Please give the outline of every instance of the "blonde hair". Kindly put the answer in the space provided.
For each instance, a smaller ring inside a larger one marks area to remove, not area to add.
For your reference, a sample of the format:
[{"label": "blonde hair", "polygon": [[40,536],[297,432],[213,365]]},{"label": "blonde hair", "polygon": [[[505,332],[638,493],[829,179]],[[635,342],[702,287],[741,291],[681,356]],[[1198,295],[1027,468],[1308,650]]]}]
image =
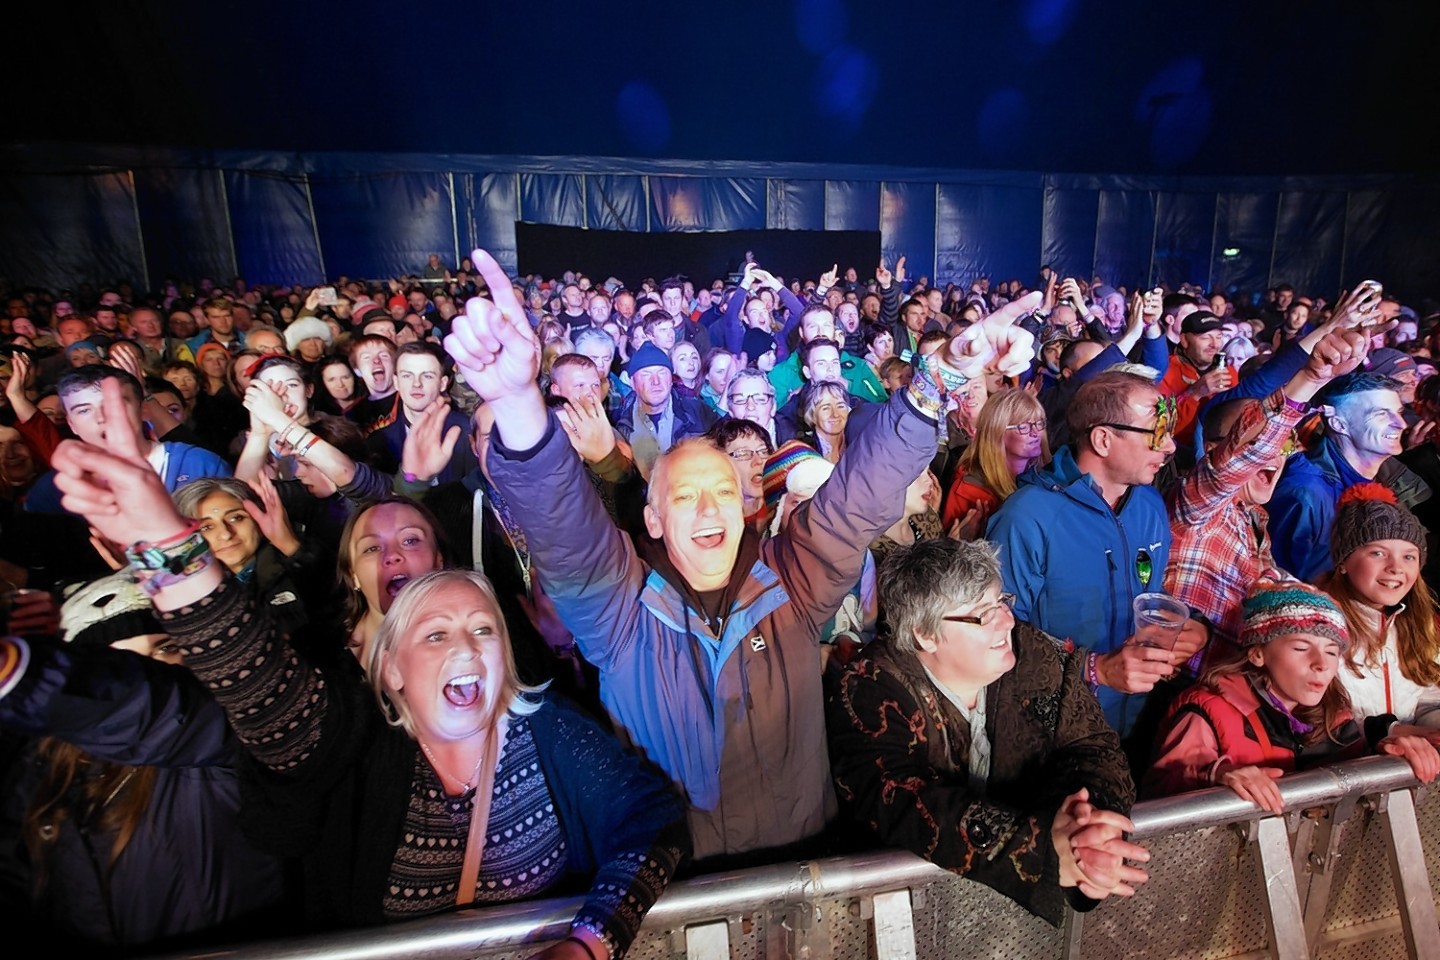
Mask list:
[{"label": "blonde hair", "polygon": [[[959,463],[969,478],[988,487],[1002,502],[1016,491],[1016,477],[1012,474],[1004,449],[1006,428],[1012,424],[1047,419],[1039,402],[1027,390],[1011,388],[997,392],[988,399],[977,417],[975,437],[962,453]],[[1050,463],[1051,453],[1046,436],[1042,431],[1040,465]]]},{"label": "blonde hair", "polygon": [[499,704],[507,702],[509,711],[523,715],[533,713],[541,706],[540,695],[548,685],[530,686],[520,683],[513,651],[511,637],[492,584],[483,574],[467,570],[442,570],[429,573],[406,585],[396,598],[381,625],[371,646],[366,671],[382,713],[390,725],[402,728],[412,737],[418,736],[404,694],[390,688],[384,679],[386,659],[432,604],[433,598],[440,590],[455,583],[466,582],[475,587],[494,611],[503,652],[504,674]]}]

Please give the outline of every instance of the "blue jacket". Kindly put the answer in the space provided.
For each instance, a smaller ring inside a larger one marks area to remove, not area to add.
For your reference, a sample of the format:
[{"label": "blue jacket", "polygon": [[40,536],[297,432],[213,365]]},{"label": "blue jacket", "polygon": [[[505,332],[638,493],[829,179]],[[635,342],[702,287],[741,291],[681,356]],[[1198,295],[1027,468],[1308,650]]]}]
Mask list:
[{"label": "blue jacket", "polygon": [[[172,494],[190,481],[204,477],[231,477],[233,472],[229,464],[211,451],[184,443],[162,441],[160,445],[167,451],[166,468],[162,480],[167,491]],[[25,510],[38,513],[68,513],[61,503],[61,495],[54,483],[55,473],[52,469],[37,479],[25,501]]]},{"label": "blue jacket", "polygon": [[783,533],[758,546],[758,560],[732,574],[733,604],[714,629],[686,591],[641,558],[630,538],[611,524],[577,456],[552,416],[546,437],[531,451],[511,451],[494,438],[488,463],[493,483],[512,502],[528,505],[518,516],[542,584],[586,658],[601,672],[601,698],[621,735],[664,771],[686,797],[696,856],[742,853],[796,843],[819,834],[836,812],[826,746],[818,634],[859,579],[867,545],[902,515],[905,488],[918,476],[935,452],[935,424],[914,412],[903,392],[877,408],[869,427],[855,438],[828,481],[791,519]]},{"label": "blue jacket", "polygon": [[[673,392],[670,399],[674,421],[672,445],[687,437],[703,435],[718,418],[716,413],[705,403],[697,398],[684,396]],[[618,409],[614,423],[615,432],[628,442],[631,438],[634,430],[634,411],[639,397],[633,391],[625,396]],[[526,502],[521,500],[513,502]]]},{"label": "blue jacket", "polygon": [[1277,562],[1286,570],[1299,579],[1309,582],[1331,569],[1330,542],[1338,500],[1346,487],[1367,480],[1348,464],[1327,435],[1312,451],[1291,455],[1267,507],[1273,554]]},{"label": "blue jacket", "polygon": [[[1006,591],[1016,594],[1014,617],[1056,637],[1072,639],[1076,644],[1104,654],[1119,648],[1133,633],[1133,599],[1142,592],[1161,590],[1171,541],[1169,521],[1161,495],[1152,486],[1133,486],[1113,512],[1087,475],[1080,472],[1070,447],[1061,447],[1048,469],[1031,468],[1018,478],[1018,490],[1004,502],[988,524],[987,539],[999,545],[1002,576]],[[1124,738],[1139,713],[1146,695],[1130,695],[1103,686],[1097,694],[1108,721]],[[1137,561],[1142,550],[1151,558],[1148,583],[1142,582]]]}]

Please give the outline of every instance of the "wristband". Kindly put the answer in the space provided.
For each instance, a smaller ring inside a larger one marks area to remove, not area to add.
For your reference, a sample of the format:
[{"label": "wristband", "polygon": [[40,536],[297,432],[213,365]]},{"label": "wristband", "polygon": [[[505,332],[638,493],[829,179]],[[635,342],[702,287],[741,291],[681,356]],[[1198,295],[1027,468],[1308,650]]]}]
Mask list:
[{"label": "wristband", "polygon": [[1286,407],[1303,415],[1309,413],[1309,405],[1303,402],[1294,400],[1282,394],[1283,401]]},{"label": "wristband", "polygon": [[947,403],[953,394],[964,387],[970,379],[942,362],[934,353],[923,356],[915,355],[911,359],[915,372],[907,392],[920,410],[941,421]]},{"label": "wristband", "polygon": [[1086,666],[1086,681],[1093,692],[1098,692],[1101,685],[1098,676],[1098,670],[1097,666],[1098,656],[1094,651],[1087,653]]},{"label": "wristband", "polygon": [[198,519],[178,535],[156,542],[139,541],[126,548],[125,555],[134,578],[147,594],[153,595],[168,586],[198,573],[207,568],[213,560],[209,545],[200,531]]}]

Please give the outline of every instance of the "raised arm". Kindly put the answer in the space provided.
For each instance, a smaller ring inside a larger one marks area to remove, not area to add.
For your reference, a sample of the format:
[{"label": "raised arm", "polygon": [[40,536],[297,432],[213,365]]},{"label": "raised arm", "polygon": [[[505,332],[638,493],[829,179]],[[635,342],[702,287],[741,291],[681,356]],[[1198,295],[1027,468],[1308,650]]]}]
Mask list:
[{"label": "raised arm", "polygon": [[890,399],[848,447],[830,478],[791,521],[785,534],[766,543],[765,555],[817,628],[824,623],[858,580],[867,544],[901,517],[905,491],[935,455],[938,426],[952,402],[951,396],[993,360],[1006,372],[1027,367],[1033,355],[1033,336],[1013,324],[1039,304],[1039,292],[1019,299],[951,340],[942,356],[932,355],[919,368],[909,388]]},{"label": "raised arm", "polygon": [[486,252],[477,249],[472,256],[496,298],[495,304],[477,297],[467,302],[466,314],[457,316],[445,344],[463,378],[495,410],[496,418],[488,463],[492,483],[510,503],[525,506],[515,512],[544,588],[590,662],[602,669],[633,632],[626,627],[638,613],[637,600],[646,575],[631,543],[609,520],[577,454],[554,416],[547,410],[536,381],[539,365],[538,342],[526,323],[502,270]]},{"label": "raised arm", "polygon": [[[259,762],[278,770],[295,770],[311,756],[320,738],[330,688],[318,671],[304,667],[288,644],[273,635],[266,610],[255,601],[253,586],[225,578],[223,566],[211,557],[196,527],[179,516],[160,479],[138,451],[133,435],[121,431],[104,450],[75,440],[62,444],[55,454],[56,481],[67,509],[83,515],[100,534],[112,542],[132,545],[132,569],[152,598],[157,612],[183,650],[189,667],[224,708],[243,745]],[[124,391],[116,379],[102,383],[105,416],[123,420],[125,407]]]}]

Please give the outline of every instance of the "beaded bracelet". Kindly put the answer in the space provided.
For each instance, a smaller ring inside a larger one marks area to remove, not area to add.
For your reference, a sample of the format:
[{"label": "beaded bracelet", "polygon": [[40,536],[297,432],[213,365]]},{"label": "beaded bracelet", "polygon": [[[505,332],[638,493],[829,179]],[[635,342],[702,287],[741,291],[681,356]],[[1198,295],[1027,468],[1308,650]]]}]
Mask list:
[{"label": "beaded bracelet", "polygon": [[1093,651],[1087,654],[1086,663],[1086,681],[1093,691],[1097,691],[1101,685],[1099,680],[1097,667],[1098,655]]}]

